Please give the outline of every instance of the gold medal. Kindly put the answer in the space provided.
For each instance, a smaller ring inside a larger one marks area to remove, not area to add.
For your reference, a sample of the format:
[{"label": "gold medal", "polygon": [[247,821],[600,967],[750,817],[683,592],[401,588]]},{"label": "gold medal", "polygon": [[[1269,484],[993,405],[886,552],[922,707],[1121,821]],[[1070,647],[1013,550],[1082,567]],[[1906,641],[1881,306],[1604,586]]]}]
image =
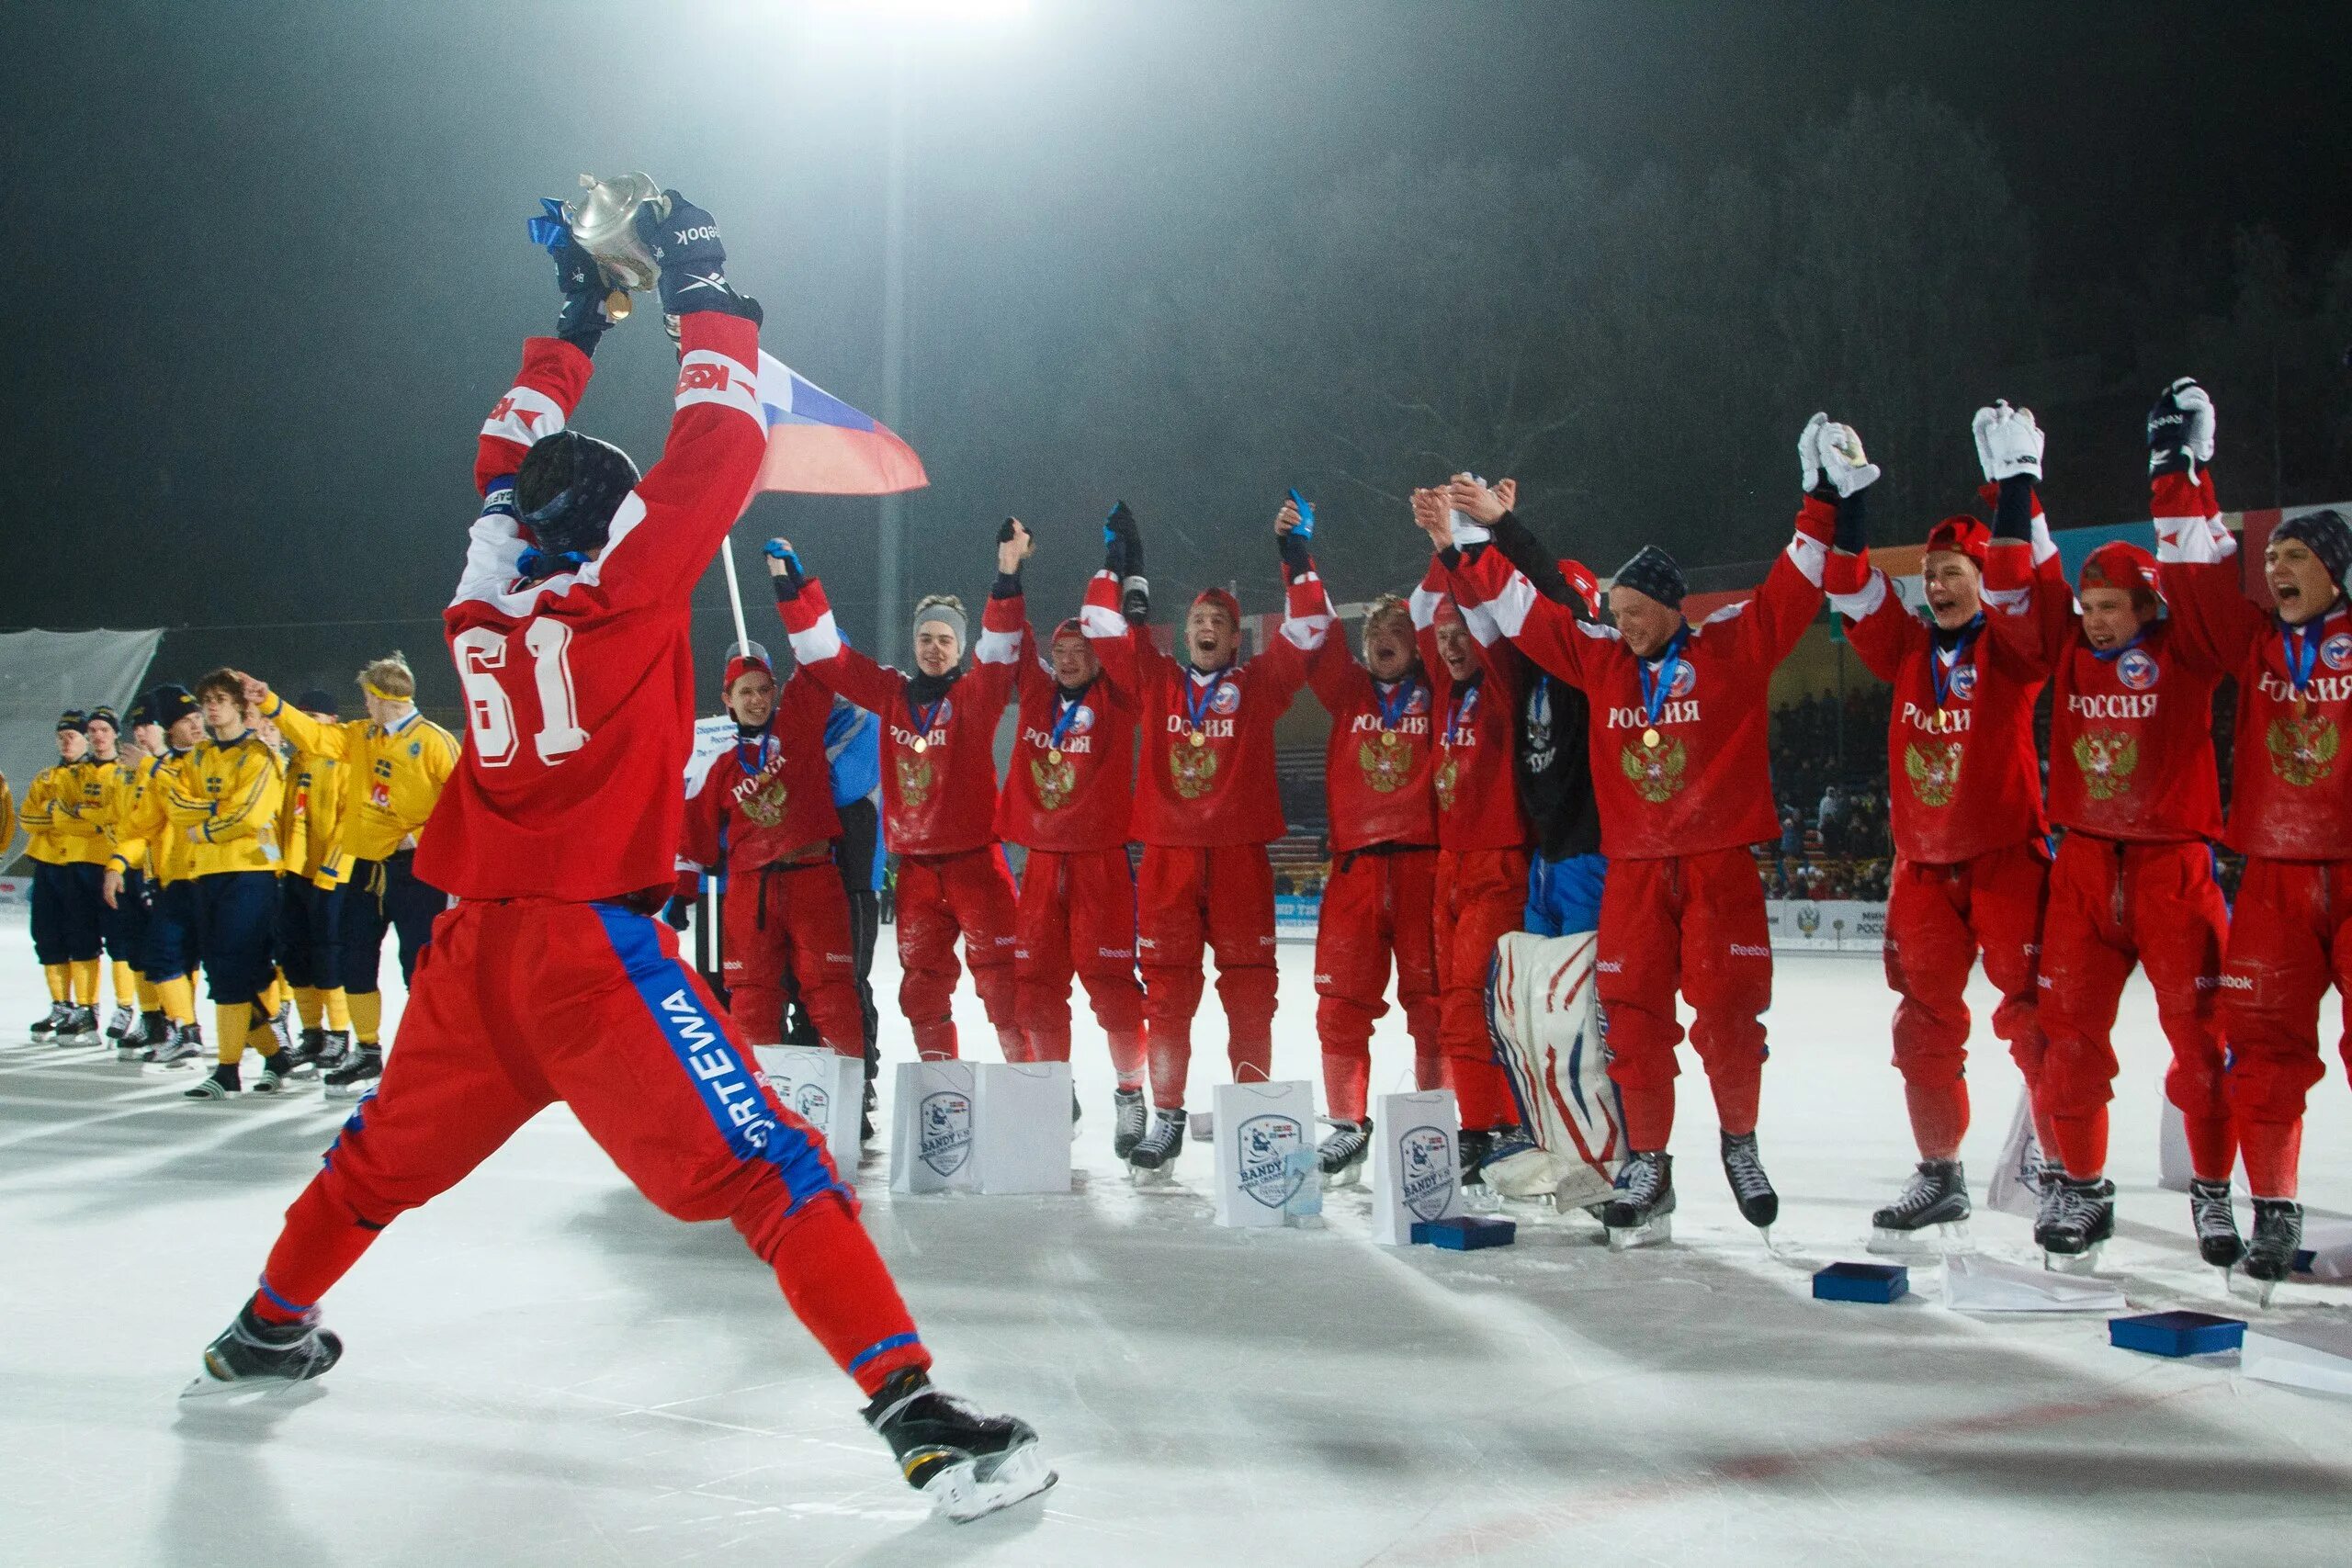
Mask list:
[{"label": "gold medal", "polygon": [[1194,729],[1188,735],[1188,744],[1194,748],[1204,747],[1206,743],[1206,735],[1199,729]]},{"label": "gold medal", "polygon": [[1396,732],[1384,730],[1381,739],[1381,743],[1384,748],[1394,748],[1400,742]]},{"label": "gold medal", "polygon": [[1057,748],[1048,749],[1047,755],[1047,761],[1051,763],[1057,765],[1063,761],[1063,752]]},{"label": "gold medal", "polygon": [[608,292],[605,303],[606,317],[616,325],[627,320],[631,313],[632,302],[628,291],[624,288],[614,288]]},{"label": "gold medal", "polygon": [[926,751],[928,745],[927,737],[918,736],[911,740],[911,750],[918,753]]},{"label": "gold medal", "polygon": [[1654,749],[1660,744],[1660,732],[1655,728],[1647,728],[1644,732],[1642,739],[1645,747]]}]

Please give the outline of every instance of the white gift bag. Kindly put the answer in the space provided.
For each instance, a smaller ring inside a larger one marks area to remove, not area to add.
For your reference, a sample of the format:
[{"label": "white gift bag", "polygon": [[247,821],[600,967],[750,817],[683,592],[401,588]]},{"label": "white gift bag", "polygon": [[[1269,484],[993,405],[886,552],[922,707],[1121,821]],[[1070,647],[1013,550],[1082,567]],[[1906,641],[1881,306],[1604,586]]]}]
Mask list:
[{"label": "white gift bag", "polygon": [[1023,1064],[975,1064],[975,1090],[972,1118],[972,1146],[979,1192],[992,1194],[1064,1192],[1070,1190],[1071,1070],[1066,1062]]},{"label": "white gift bag", "polygon": [[1953,1310],[1978,1313],[2072,1313],[2114,1314],[2129,1310],[2125,1294],[2109,1281],[2006,1263],[1974,1253],[1950,1256],[1945,1262],[1944,1305]]},{"label": "white gift bag", "polygon": [[2012,1123],[1987,1187],[1986,1201],[1989,1208],[2029,1218],[2036,1215],[2040,1196],[2037,1175],[2043,1156],[2033,1126],[2029,1091],[2021,1089]]},{"label": "white gift bag", "polygon": [[760,1076],[767,1081],[780,1101],[821,1133],[842,1178],[854,1185],[862,1145],[864,1066],[862,1058],[846,1057],[823,1047],[754,1046]]},{"label": "white gift bag", "polygon": [[1290,1159],[1294,1150],[1314,1144],[1313,1087],[1306,1079],[1219,1085],[1215,1089],[1213,1156],[1216,1168],[1216,1223],[1220,1226],[1272,1227],[1285,1224],[1286,1210],[1306,1178]]},{"label": "white gift bag", "polygon": [[2245,1376],[2269,1382],[2341,1395],[2352,1395],[2352,1325],[2331,1318],[2288,1323],[2249,1325],[2241,1348],[2241,1370]]},{"label": "white gift bag", "polygon": [[902,1062],[898,1068],[892,1118],[890,1190],[897,1194],[977,1190],[978,1174],[973,1156],[975,1065],[958,1060]]},{"label": "white gift bag", "polygon": [[1463,1213],[1457,1157],[1459,1114],[1453,1092],[1442,1090],[1377,1096],[1373,1111],[1374,1129],[1371,1162],[1374,1194],[1372,1234],[1374,1242],[1394,1246],[1410,1245],[1412,1224],[1456,1216]]}]

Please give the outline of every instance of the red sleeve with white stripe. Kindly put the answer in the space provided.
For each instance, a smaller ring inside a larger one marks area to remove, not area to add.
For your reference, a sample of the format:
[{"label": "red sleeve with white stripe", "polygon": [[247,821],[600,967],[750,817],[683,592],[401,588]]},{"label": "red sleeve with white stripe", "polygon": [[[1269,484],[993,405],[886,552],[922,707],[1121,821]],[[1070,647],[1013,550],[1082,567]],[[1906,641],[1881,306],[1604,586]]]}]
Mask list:
[{"label": "red sleeve with white stripe", "polygon": [[777,604],[798,668],[828,690],[876,715],[899,713],[906,678],[898,671],[885,667],[843,641],[819,579],[807,578],[797,596]]},{"label": "red sleeve with white stripe", "polygon": [[534,337],[526,340],[523,361],[514,383],[492,408],[479,434],[475,475],[476,492],[486,494],[492,480],[515,474],[525,453],[537,440],[564,430],[594,372],[591,357],[573,345],[558,338]]},{"label": "red sleeve with white stripe", "polygon": [[1250,664],[1254,682],[1271,685],[1285,702],[1306,682],[1309,659],[1323,647],[1338,619],[1324,585],[1311,559],[1306,569],[1294,574],[1287,565],[1283,568],[1285,583],[1285,612],[1276,637]]},{"label": "red sleeve with white stripe", "polygon": [[977,703],[991,719],[1001,712],[1011,696],[1030,642],[1023,597],[1000,598],[992,595],[984,603],[980,634],[974,646],[974,670],[960,684],[970,687],[966,700]]},{"label": "red sleeve with white stripe", "polygon": [[2243,592],[2238,542],[2223,524],[2209,467],[2193,472],[2161,473],[2151,477],[2151,503],[2156,536],[2160,583],[2174,617],[2195,649],[2222,669],[2236,670],[2250,649],[2269,631],[2268,616]]},{"label": "red sleeve with white stripe", "polygon": [[[1508,638],[1537,666],[1580,688],[1586,686],[1585,653],[1618,640],[1616,629],[1580,620],[1568,607],[1544,597],[1498,549],[1488,547],[1465,552],[1448,577],[1468,625],[1474,604],[1486,614],[1491,626]],[[1426,584],[1413,595],[1416,625],[1423,624],[1423,595],[1431,592]]]},{"label": "red sleeve with white stripe", "polygon": [[1821,610],[1836,523],[1836,504],[1807,495],[1797,515],[1792,540],[1776,559],[1752,599],[1707,617],[1720,635],[1727,631],[1735,657],[1744,663],[1770,668],[1785,659]]}]

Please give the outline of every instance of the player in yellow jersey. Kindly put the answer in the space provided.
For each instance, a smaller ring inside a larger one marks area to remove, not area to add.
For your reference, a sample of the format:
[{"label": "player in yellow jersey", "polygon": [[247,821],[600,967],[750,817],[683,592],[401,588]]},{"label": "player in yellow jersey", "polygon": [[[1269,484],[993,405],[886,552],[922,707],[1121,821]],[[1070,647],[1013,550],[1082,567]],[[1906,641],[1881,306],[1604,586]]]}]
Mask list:
[{"label": "player in yellow jersey", "polygon": [[108,846],[96,814],[90,812],[85,787],[95,775],[88,765],[87,717],[82,710],[67,710],[56,723],[59,762],[34,776],[19,815],[32,840],[28,851],[35,863],[31,926],[37,958],[42,966],[51,999],[50,1013],[30,1026],[32,1042],[83,1046],[99,1039],[96,1010],[101,943],[99,884]]},{"label": "player in yellow jersey", "polygon": [[239,1093],[241,1059],[249,1046],[262,1055],[263,1067],[254,1092],[277,1092],[286,1073],[286,1055],[268,1027],[255,1027],[255,1005],[274,983],[271,946],[282,852],[277,834],[284,785],[281,760],[253,727],[240,681],[228,671],[215,671],[195,686],[208,735],[168,775],[164,813],[192,846],[198,948],[214,1009],[216,1066],[206,1078],[184,1094],[189,1100],[221,1100]]},{"label": "player in yellow jersey", "polygon": [[346,992],[357,1044],[344,1063],[325,1075],[326,1092],[334,1098],[356,1097],[370,1089],[382,1071],[379,968],[382,942],[388,930],[396,932],[403,982],[409,979],[447,897],[414,876],[413,852],[459,757],[456,739],[416,711],[414,674],[402,656],[396,653],[366,665],[358,676],[369,717],[330,725],[318,723],[251,676],[242,676],[249,700],[301,750],[340,761],[345,783],[334,865],[344,881],[337,901],[339,953],[336,974]]},{"label": "player in yellow jersey", "polygon": [[116,824],[114,850],[103,883],[103,897],[113,908],[136,899],[146,905],[137,970],[156,995],[156,1009],[135,1052],[127,1041],[117,1054],[168,1067],[190,1063],[203,1053],[205,1042],[195,1014],[193,981],[197,918],[193,847],[185,832],[173,828],[165,805],[182,762],[204,737],[202,719],[193,696],[183,685],[159,684],[145,700],[145,723],[133,725],[144,758],[133,772],[130,793]]},{"label": "player in yellow jersey", "polygon": [[[113,896],[104,897],[106,908],[101,926],[110,953],[116,952],[113,929],[123,931],[121,960],[127,960],[137,1010],[130,1026],[116,1041],[119,1060],[139,1060],[148,1046],[162,1043],[169,1032],[157,988],[145,971],[146,931],[151,898],[143,871],[130,874]],[[137,831],[134,821],[146,772],[152,760],[164,754],[166,745],[161,728],[154,723],[149,695],[141,694],[126,712],[127,728],[121,752],[121,773],[108,825],[114,851],[107,865],[110,874],[115,869],[122,839]]]},{"label": "player in yellow jersey", "polygon": [[[99,826],[105,858],[99,862],[101,883],[105,865],[111,860],[120,822],[129,802],[134,770],[120,750],[121,721],[112,706],[101,705],[91,710],[85,724],[89,748],[85,782],[85,814]],[[111,981],[114,1007],[103,1035],[119,1048],[139,1032],[138,984],[134,970],[143,922],[143,909],[137,901],[107,903],[101,897],[97,910],[103,954]]]},{"label": "player in yellow jersey", "polygon": [[[337,862],[345,784],[344,764],[333,757],[304,750],[288,737],[290,748],[284,812],[286,866],[281,881],[277,942],[277,963],[298,1009],[301,1031],[289,1068],[295,1073],[333,1072],[350,1048],[351,1026],[347,998],[339,981],[338,919],[342,876]],[[311,690],[297,697],[293,705],[317,725],[330,727],[340,724],[336,698],[323,690]]]}]

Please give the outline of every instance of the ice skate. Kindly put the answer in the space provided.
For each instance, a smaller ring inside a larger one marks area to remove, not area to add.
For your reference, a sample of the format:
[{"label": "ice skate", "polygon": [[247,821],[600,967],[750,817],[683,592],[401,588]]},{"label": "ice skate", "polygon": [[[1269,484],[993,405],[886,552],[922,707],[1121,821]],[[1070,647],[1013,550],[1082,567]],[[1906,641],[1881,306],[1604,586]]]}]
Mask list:
[{"label": "ice skate", "polygon": [[282,1001],[274,1015],[266,1020],[267,1027],[276,1039],[280,1055],[288,1052],[293,1048],[296,1039],[294,1009],[291,1000]]},{"label": "ice skate", "polygon": [[192,1022],[171,1026],[165,1038],[151,1048],[151,1053],[144,1059],[151,1066],[164,1070],[177,1070],[193,1066],[207,1052],[200,1027]]},{"label": "ice skate", "polygon": [[1755,1133],[1741,1135],[1721,1134],[1721,1149],[1723,1167],[1744,1219],[1763,1233],[1768,1248],[1770,1243],[1770,1229],[1778,1216],[1778,1196],[1760,1163]]},{"label": "ice skate", "polygon": [[1671,1156],[1659,1152],[1631,1155],[1620,1169],[1611,1198],[1600,1212],[1611,1251],[1620,1251],[1670,1241],[1675,1199],[1671,1179]]},{"label": "ice skate", "polygon": [[1136,1144],[1127,1157],[1131,1169],[1138,1180],[1163,1179],[1180,1155],[1186,1136],[1187,1118],[1182,1109],[1156,1109],[1149,1130]]},{"label": "ice skate", "polygon": [[1148,1111],[1143,1089],[1138,1088],[1114,1089],[1114,1156],[1122,1160],[1127,1159],[1145,1134],[1148,1120]]},{"label": "ice skate", "polygon": [[[1867,1247],[1871,1253],[1889,1256],[1922,1256],[1965,1247],[1968,1237],[1967,1224],[1973,1210],[1962,1166],[1957,1159],[1921,1161],[1895,1202],[1873,1212],[1873,1235]],[[1928,1232],[1936,1232],[1932,1244]]]},{"label": "ice skate", "polygon": [[1487,1130],[1463,1129],[1457,1136],[1457,1167],[1460,1183],[1465,1188],[1482,1183],[1481,1168],[1496,1149],[1497,1133]]},{"label": "ice skate", "polygon": [[306,1027],[301,1030],[294,1044],[280,1054],[287,1058],[287,1075],[292,1077],[315,1077],[319,1069],[319,1061],[325,1049],[325,1032],[322,1028]]},{"label": "ice skate", "polygon": [[114,1043],[119,1050],[125,1042],[135,1035],[137,1014],[128,1004],[118,1003],[111,1014],[104,1033],[106,1039]]},{"label": "ice skate", "polygon": [[2113,1235],[2114,1187],[2109,1180],[2080,1180],[2061,1177],[2056,1183],[2054,1201],[2044,1205],[2044,1215],[2036,1219],[2035,1240],[2043,1248],[2046,1269],[2085,1275],[2095,1270],[2101,1247]]},{"label": "ice skate", "polygon": [[89,1045],[100,1039],[100,1029],[94,1006],[82,1005],[71,1008],[67,1019],[59,1025],[52,1038],[55,1044],[62,1047]]},{"label": "ice skate", "polygon": [[61,1029],[72,1021],[73,1010],[70,1004],[62,1002],[53,1002],[47,1014],[32,1022],[28,1031],[27,1038],[31,1043],[43,1044],[53,1043]]},{"label": "ice skate", "polygon": [[118,1060],[153,1062],[157,1048],[167,1042],[172,1032],[170,1021],[159,1010],[141,1012],[138,1027],[126,1037],[118,1049]]},{"label": "ice skate", "polygon": [[213,1069],[194,1086],[183,1091],[181,1098],[192,1101],[218,1100],[238,1097],[241,1091],[240,1070],[236,1063],[218,1063]]},{"label": "ice skate", "polygon": [[1331,1130],[1318,1145],[1317,1160],[1325,1188],[1338,1188],[1360,1184],[1367,1156],[1373,1123],[1368,1118],[1359,1122],[1334,1119],[1329,1123]]},{"label": "ice skate", "polygon": [[2226,1179],[2219,1181],[2192,1180],[2189,1190],[2193,1227],[2202,1261],[2222,1270],[2225,1288],[2230,1271],[2245,1258],[2247,1250],[2236,1225],[2231,1186]]},{"label": "ice skate", "polygon": [[1555,1199],[1566,1173],[1563,1162],[1543,1149],[1521,1130],[1512,1129],[1498,1136],[1481,1165],[1481,1176],[1486,1185],[1503,1199],[1539,1201]]},{"label": "ice skate", "polygon": [[361,1044],[349,1054],[340,1065],[323,1077],[324,1094],[327,1099],[345,1100],[360,1098],[373,1088],[382,1072],[381,1052],[379,1046]]},{"label": "ice skate", "polygon": [[323,1041],[313,1065],[322,1079],[345,1062],[353,1049],[352,1037],[348,1031],[330,1029],[323,1032]]},{"label": "ice skate", "polygon": [[1046,1491],[1057,1482],[1057,1474],[1042,1461],[1035,1431],[1017,1417],[984,1416],[967,1401],[933,1390],[922,1370],[910,1367],[893,1375],[863,1412],[867,1424],[888,1442],[910,1485],[929,1497],[937,1510],[955,1522],[968,1522]]},{"label": "ice skate", "polygon": [[316,1326],[316,1311],[294,1324],[271,1324],[259,1318],[249,1301],[230,1326],[209,1346],[203,1356],[203,1373],[184,1388],[181,1398],[200,1397],[242,1387],[266,1391],[318,1377],[337,1363],[344,1347],[338,1336]]},{"label": "ice skate", "polygon": [[2244,1260],[2244,1271],[2253,1284],[2258,1303],[2267,1308],[2278,1283],[2289,1278],[2301,1242],[2302,1230],[2302,1209],[2297,1201],[2255,1199],[2254,1203],[2255,1223],[2253,1237]]}]

